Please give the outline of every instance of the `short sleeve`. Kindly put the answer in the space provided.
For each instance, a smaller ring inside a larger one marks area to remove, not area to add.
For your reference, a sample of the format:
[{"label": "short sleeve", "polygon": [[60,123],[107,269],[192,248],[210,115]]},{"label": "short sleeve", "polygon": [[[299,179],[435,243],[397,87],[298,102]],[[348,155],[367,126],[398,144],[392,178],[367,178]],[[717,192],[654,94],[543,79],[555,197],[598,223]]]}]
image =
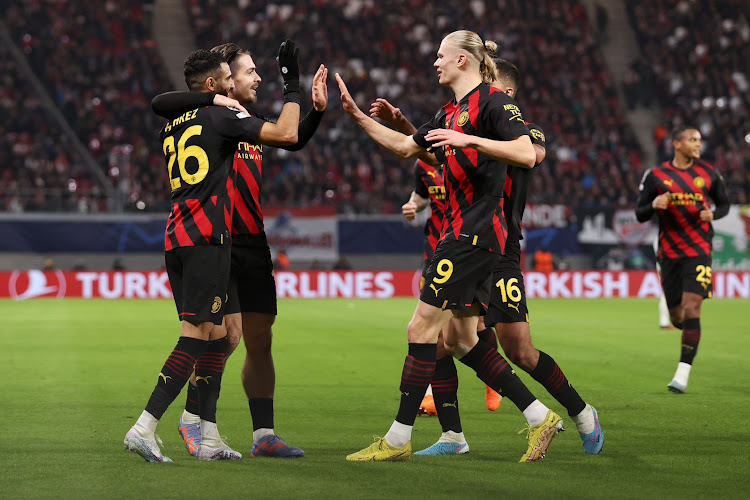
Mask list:
[{"label": "short sleeve", "polygon": [[425,137],[431,130],[443,128],[441,117],[445,114],[441,109],[430,121],[420,126],[415,134],[412,136],[416,144],[429,151],[432,145],[431,141],[426,141]]},{"label": "short sleeve", "polygon": [[215,108],[209,108],[214,125],[218,133],[222,136],[233,140],[249,142],[254,144],[258,142],[260,131],[266,121],[255,116],[251,116],[235,108],[217,107]]},{"label": "short sleeve", "polygon": [[511,98],[498,90],[490,94],[487,105],[483,108],[480,115],[480,119],[487,131],[495,131],[489,134],[491,138],[498,140],[512,140],[524,135],[531,135],[517,103]]},{"label": "short sleeve", "polygon": [[528,127],[532,142],[534,145],[538,145],[546,149],[546,139],[543,130],[537,125],[533,123],[528,123],[527,126]]}]

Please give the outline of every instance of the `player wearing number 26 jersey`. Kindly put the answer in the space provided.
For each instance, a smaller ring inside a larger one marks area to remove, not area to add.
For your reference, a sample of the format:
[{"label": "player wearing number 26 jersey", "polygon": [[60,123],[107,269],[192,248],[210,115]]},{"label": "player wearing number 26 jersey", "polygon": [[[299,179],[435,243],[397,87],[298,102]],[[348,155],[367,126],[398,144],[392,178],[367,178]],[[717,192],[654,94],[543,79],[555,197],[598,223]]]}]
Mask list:
[{"label": "player wearing number 26 jersey", "polygon": [[[255,141],[264,121],[231,108],[207,106],[191,110],[168,122],[162,131],[160,136],[167,161],[171,187],[171,210],[166,229],[165,244],[170,282],[174,279],[173,290],[181,319],[191,319],[206,313],[215,324],[221,324],[229,269],[212,269],[212,261],[199,263],[187,274],[177,271],[178,264],[168,265],[176,260],[179,249],[213,246],[221,247],[219,254],[229,265],[230,236],[225,213],[230,212],[230,196],[227,189],[227,180],[230,175],[238,141]],[[203,311],[203,298],[196,297],[197,289],[203,289],[212,282],[218,282],[211,298],[219,297],[218,308],[212,306],[209,312]],[[183,286],[191,282],[195,285],[189,285],[190,293]]]},{"label": "player wearing number 26 jersey", "polygon": [[[242,458],[224,443],[216,426],[216,409],[227,342],[226,333],[220,338],[213,331],[215,325],[221,324],[229,274],[230,246],[225,210],[229,203],[227,182],[237,142],[241,140],[252,141],[256,139],[263,121],[251,119],[244,113],[226,108],[197,107],[167,122],[160,135],[170,181],[172,208],[168,221],[165,239],[165,263],[182,326],[180,338],[158,374],[156,385],[141,416],[125,436],[124,448],[150,462],[170,462],[159,450],[155,433],[158,422],[179,393],[194,370],[197,378],[205,381],[202,387],[201,427],[212,440],[205,439],[196,454],[202,460]],[[185,59],[185,79],[192,92],[201,93],[215,92],[225,96],[234,87],[229,66],[221,55],[198,49]]]}]

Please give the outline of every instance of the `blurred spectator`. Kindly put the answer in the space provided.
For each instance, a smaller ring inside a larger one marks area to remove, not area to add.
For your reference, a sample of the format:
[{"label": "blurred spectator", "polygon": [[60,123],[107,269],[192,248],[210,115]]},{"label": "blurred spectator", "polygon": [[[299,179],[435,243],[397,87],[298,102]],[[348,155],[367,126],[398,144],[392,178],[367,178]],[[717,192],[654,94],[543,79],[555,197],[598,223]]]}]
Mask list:
[{"label": "blurred spectator", "polygon": [[554,262],[554,256],[546,247],[542,247],[534,253],[534,271],[543,272],[550,272],[555,269]]},{"label": "blurred spectator", "polygon": [[282,249],[278,251],[278,252],[274,261],[274,270],[287,270],[291,269],[291,266],[289,258],[287,255],[286,250]]},{"label": "blurred spectator", "polygon": [[341,255],[338,259],[333,265],[332,270],[349,270],[351,269],[351,265],[345,256]]},{"label": "blurred spectator", "polygon": [[113,261],[112,268],[113,271],[122,271],[126,270],[126,268],[121,258],[118,257]]},{"label": "blurred spectator", "polygon": [[51,258],[47,258],[49,259],[45,259],[43,266],[43,271],[52,271],[56,269],[54,262]]}]

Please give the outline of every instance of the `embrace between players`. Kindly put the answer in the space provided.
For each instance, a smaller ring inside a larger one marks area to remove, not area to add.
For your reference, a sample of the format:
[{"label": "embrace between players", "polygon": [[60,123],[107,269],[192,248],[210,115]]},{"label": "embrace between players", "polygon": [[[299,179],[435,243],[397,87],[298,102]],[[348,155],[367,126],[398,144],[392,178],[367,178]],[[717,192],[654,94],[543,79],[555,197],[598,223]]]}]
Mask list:
[{"label": "embrace between players", "polygon": [[[435,63],[439,83],[454,91],[454,99],[439,110],[433,119],[416,129],[387,100],[373,102],[371,114],[395,125],[398,131],[384,126],[358,108],[340,75],[336,75],[344,110],[377,143],[402,158],[418,157],[444,178],[444,211],[438,239],[434,234],[423,272],[424,285],[407,333],[409,345],[400,383],[401,399],[396,418],[387,433],[365,449],[347,456],[350,461],[393,461],[411,457],[411,432],[426,390],[431,383],[444,435],[422,454],[454,454],[469,451],[461,429],[456,393],[458,382],[453,356],[472,369],[486,385],[514,403],[526,418],[528,447],[521,462],[541,459],[562,427],[562,418],[535,397],[491,343],[478,341],[477,324],[483,314],[488,326],[496,325],[501,344],[509,358],[539,382],[564,406],[577,426],[586,453],[599,454],[604,439],[595,409],[582,400],[553,359],[531,343],[520,259],[521,220],[533,167],[544,158],[544,136],[540,128],[526,123],[514,98],[520,80],[512,65],[492,58],[498,47],[469,31],[456,31],[442,39]],[[303,450],[285,444],[275,432],[273,421],[274,368],[271,353],[271,329],[276,313],[276,296],[269,248],[264,234],[260,195],[262,180],[262,144],[297,151],[313,136],[327,105],[327,69],[321,64],[312,82],[313,109],[300,121],[301,93],[296,45],[288,39],[279,48],[278,63],[284,82],[284,106],[275,124],[243,108],[256,102],[259,78],[251,54],[232,44],[194,52],[185,60],[185,79],[191,92],[166,93],[154,99],[154,111],[170,120],[160,134],[172,189],[172,208],[165,237],[165,260],[182,328],[180,339],[162,367],[146,408],[125,437],[125,449],[153,462],[165,462],[154,431],[161,417],[191,377],[186,406],[178,427],[189,452],[201,460],[240,459],[241,455],[221,439],[216,423],[216,408],[225,360],[243,338],[248,352],[241,372],[254,426],[252,456],[302,457]],[[407,218],[424,205],[426,198],[416,192],[403,208]]]}]

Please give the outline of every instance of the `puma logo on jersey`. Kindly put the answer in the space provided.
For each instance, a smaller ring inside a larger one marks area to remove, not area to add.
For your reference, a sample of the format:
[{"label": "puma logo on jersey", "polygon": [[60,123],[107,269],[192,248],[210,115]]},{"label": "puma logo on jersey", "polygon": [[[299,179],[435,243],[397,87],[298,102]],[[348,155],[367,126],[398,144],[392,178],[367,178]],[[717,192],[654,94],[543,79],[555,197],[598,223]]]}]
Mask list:
[{"label": "puma logo on jersey", "polygon": [[671,180],[667,180],[663,181],[665,185],[669,187],[670,188],[672,187],[673,183]]},{"label": "puma logo on jersey", "polygon": [[431,282],[430,287],[435,293],[436,297],[437,297],[440,290],[442,290],[442,288],[436,288]]},{"label": "puma logo on jersey", "polygon": [[200,376],[196,376],[196,383],[201,381],[201,380],[205,382],[207,384],[209,384],[212,377],[213,376],[204,376],[206,377]]},{"label": "puma logo on jersey", "polygon": [[516,310],[518,314],[519,313],[520,313],[518,305],[516,305],[508,303],[507,306]]},{"label": "puma logo on jersey", "polygon": [[436,177],[436,173],[431,171],[428,171],[427,174],[431,177],[435,178]]},{"label": "puma logo on jersey", "polygon": [[163,379],[165,384],[166,384],[168,379],[172,378],[171,376],[167,376],[160,372],[158,377]]}]

